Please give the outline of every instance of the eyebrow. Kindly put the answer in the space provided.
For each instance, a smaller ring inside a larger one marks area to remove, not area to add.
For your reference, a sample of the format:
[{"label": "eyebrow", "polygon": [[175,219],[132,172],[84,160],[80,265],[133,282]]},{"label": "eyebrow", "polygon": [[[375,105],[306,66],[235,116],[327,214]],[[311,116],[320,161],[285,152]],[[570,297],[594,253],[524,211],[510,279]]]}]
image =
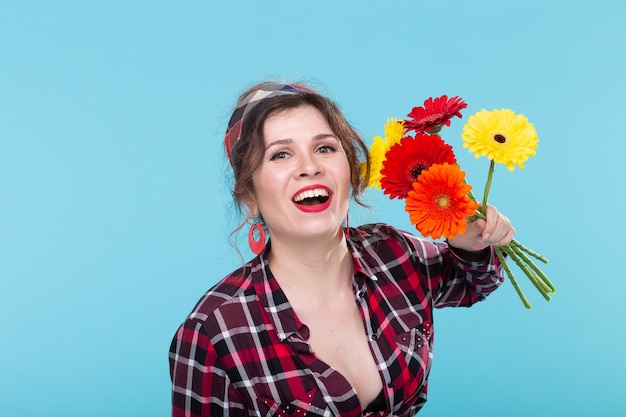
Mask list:
[{"label": "eyebrow", "polygon": [[[293,139],[289,138],[285,138],[287,139],[280,139],[272,142],[266,146],[265,150],[266,150],[274,146],[283,145],[288,144],[293,142]],[[316,135],[312,138],[314,141],[318,141],[330,138],[336,139],[339,143],[339,139],[334,135],[336,134],[328,133],[324,133]]]}]

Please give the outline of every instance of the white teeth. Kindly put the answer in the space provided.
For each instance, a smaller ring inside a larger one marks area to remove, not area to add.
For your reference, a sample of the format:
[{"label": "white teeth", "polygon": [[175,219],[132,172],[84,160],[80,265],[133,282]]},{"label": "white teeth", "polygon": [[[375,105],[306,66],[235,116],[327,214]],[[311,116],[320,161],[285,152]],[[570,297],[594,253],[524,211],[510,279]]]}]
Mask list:
[{"label": "white teeth", "polygon": [[295,202],[299,202],[302,201],[307,198],[311,198],[324,196],[325,197],[329,196],[329,192],[325,189],[319,188],[318,189],[314,189],[305,191],[295,196],[294,199]]}]

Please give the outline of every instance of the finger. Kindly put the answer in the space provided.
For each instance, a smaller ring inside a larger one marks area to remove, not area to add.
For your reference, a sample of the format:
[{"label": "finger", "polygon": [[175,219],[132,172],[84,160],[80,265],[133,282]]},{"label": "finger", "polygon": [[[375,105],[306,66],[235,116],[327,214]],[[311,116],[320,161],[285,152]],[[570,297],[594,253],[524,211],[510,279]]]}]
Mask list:
[{"label": "finger", "polygon": [[499,214],[497,219],[497,223],[494,230],[491,234],[491,241],[498,242],[505,238],[511,229],[512,227],[510,221],[505,215]]},{"label": "finger", "polygon": [[486,221],[482,219],[478,219],[468,223],[465,231],[464,236],[471,238],[477,238],[481,237],[484,232],[485,224],[486,226]]},{"label": "finger", "polygon": [[486,219],[484,228],[482,234],[482,239],[485,241],[489,241],[497,227],[499,219],[499,214],[497,210],[494,206],[487,205],[487,209],[485,215]]},{"label": "finger", "polygon": [[502,246],[507,245],[512,241],[516,231],[514,227],[510,227],[504,238],[502,238],[498,244],[498,246]]},{"label": "finger", "polygon": [[510,225],[509,220],[505,218],[501,220],[503,228],[498,229],[498,235],[492,235],[491,244],[495,246],[503,246],[509,244],[513,238],[515,233],[515,228]]}]

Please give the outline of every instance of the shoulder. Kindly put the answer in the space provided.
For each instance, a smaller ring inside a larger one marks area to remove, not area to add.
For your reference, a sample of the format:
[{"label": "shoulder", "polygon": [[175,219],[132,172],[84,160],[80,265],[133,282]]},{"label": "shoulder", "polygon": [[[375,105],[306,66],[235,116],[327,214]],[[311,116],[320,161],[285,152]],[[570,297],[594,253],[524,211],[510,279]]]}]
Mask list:
[{"label": "shoulder", "polygon": [[425,248],[432,248],[446,246],[444,242],[435,242],[416,236],[409,232],[397,228],[385,223],[373,223],[366,224],[350,229],[350,239],[355,245],[364,247],[385,245],[399,245],[409,251],[422,250]]},{"label": "shoulder", "polygon": [[355,251],[365,254],[365,256],[372,255],[380,261],[384,263],[411,259],[418,261],[427,259],[440,258],[447,248],[446,242],[436,242],[416,236],[413,234],[384,223],[373,223],[363,225],[350,229],[350,241]]},{"label": "shoulder", "polygon": [[258,281],[263,273],[263,262],[257,257],[247,264],[220,280],[201,297],[192,310],[178,327],[171,344],[170,351],[175,361],[179,357],[193,358],[204,363],[209,363],[227,355],[231,348],[230,342],[235,336],[246,339],[238,345],[252,345],[249,334],[261,320],[262,314],[257,295]]},{"label": "shoulder", "polygon": [[364,239],[370,241],[376,241],[385,240],[391,238],[398,238],[399,236],[407,233],[388,224],[384,223],[372,223],[368,224],[364,224],[350,229],[350,238],[356,237],[360,240]]},{"label": "shoulder", "polygon": [[185,323],[193,322],[196,326],[201,325],[205,328],[205,332],[207,327],[214,329],[226,326],[224,321],[229,320],[233,317],[241,317],[241,312],[249,310],[256,301],[256,297],[254,283],[254,276],[259,273],[257,268],[262,268],[261,264],[255,261],[251,261],[222,279],[211,288],[201,297],[187,317]]}]

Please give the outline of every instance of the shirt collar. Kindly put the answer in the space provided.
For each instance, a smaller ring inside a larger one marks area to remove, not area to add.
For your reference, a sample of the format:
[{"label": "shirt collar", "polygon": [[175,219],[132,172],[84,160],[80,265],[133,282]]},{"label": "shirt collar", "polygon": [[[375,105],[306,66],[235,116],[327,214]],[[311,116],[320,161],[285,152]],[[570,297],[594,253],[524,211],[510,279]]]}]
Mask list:
[{"label": "shirt collar", "polygon": [[354,268],[355,276],[361,274],[367,278],[377,282],[378,278],[374,272],[376,266],[383,262],[376,262],[372,254],[371,242],[370,242],[372,235],[365,230],[352,228],[351,227],[348,241],[348,247],[352,255],[354,263]]},{"label": "shirt collar", "polygon": [[269,264],[267,256],[269,252],[270,242],[268,242],[265,250],[252,261],[253,270],[259,271],[252,274],[255,291],[261,304],[271,323],[274,327],[281,341],[285,340],[299,331],[304,325],[298,319],[285,294],[272,274],[269,268]]},{"label": "shirt collar", "polygon": [[[252,261],[253,280],[256,293],[262,306],[281,341],[284,341],[300,331],[303,338],[308,339],[306,327],[297,317],[285,294],[269,269],[268,256],[271,239],[267,244],[265,250]],[[348,247],[354,261],[354,276],[363,276],[374,281],[378,280],[373,271],[376,263],[368,249],[364,244],[371,235],[365,231],[357,229],[350,229],[350,236],[348,240]]]}]

